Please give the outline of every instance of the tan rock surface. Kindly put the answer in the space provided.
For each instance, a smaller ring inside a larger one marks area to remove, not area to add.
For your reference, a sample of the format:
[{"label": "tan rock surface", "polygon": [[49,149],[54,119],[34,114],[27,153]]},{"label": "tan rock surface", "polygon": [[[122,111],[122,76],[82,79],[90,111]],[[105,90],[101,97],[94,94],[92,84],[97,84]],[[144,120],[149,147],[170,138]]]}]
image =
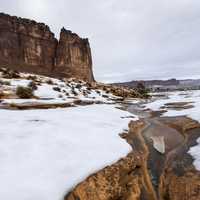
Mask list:
[{"label": "tan rock surface", "polygon": [[[134,121],[129,124],[129,132],[121,134],[122,138],[126,139],[128,143],[132,146],[133,150],[128,156],[90,176],[84,181],[75,187],[65,198],[65,200],[200,200],[200,174],[193,166],[191,156],[187,153],[190,146],[195,145],[196,138],[200,136],[200,130],[199,125],[197,122],[186,117],[166,118],[158,118]],[[166,141],[167,150],[163,155],[154,149],[152,139],[151,141],[152,134],[158,136],[160,132],[160,137],[165,137]],[[161,132],[161,131],[164,126],[165,130]],[[169,143],[174,140],[173,144],[169,144]]]}]

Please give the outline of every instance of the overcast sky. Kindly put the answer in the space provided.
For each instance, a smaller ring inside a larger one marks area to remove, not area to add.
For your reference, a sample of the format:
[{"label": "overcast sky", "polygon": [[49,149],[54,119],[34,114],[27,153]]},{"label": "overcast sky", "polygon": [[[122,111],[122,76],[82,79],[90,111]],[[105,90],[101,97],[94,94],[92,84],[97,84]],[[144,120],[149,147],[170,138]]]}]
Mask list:
[{"label": "overcast sky", "polygon": [[106,81],[110,82],[117,81],[125,81],[137,79],[165,79],[174,77],[177,78],[200,78],[200,0],[103,0],[99,1],[95,0],[6,0],[0,0],[0,5],[1,11],[10,14],[33,19],[48,24],[57,37],[59,36],[59,30],[63,27],[77,33],[82,37],[88,37],[90,41],[93,57],[93,65],[95,77],[98,81]]}]

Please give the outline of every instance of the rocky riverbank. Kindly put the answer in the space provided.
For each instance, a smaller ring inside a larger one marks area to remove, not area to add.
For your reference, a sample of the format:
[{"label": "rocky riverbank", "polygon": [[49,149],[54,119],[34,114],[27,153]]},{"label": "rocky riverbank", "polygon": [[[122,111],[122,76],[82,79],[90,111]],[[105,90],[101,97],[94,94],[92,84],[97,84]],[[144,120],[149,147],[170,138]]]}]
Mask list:
[{"label": "rocky riverbank", "polygon": [[95,200],[125,199],[132,200],[195,200],[200,199],[200,172],[193,166],[193,158],[188,152],[191,147],[197,144],[197,138],[200,137],[200,124],[196,121],[185,116],[167,117],[162,117],[160,112],[154,112],[148,109],[146,111],[139,103],[128,107],[128,110],[142,118],[138,121],[131,121],[129,124],[129,132],[121,134],[122,138],[126,139],[132,148],[132,152],[126,157],[94,174],[78,185],[65,197],[65,200]]}]

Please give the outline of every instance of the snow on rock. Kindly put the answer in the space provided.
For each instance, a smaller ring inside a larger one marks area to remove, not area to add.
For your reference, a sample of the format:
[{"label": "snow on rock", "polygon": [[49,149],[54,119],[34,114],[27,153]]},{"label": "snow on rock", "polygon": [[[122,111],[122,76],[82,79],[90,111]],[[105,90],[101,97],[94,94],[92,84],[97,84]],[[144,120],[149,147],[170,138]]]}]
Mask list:
[{"label": "snow on rock", "polygon": [[168,93],[168,98],[160,99],[158,99],[154,101],[147,104],[146,103],[146,108],[148,108],[154,110],[158,110],[167,103],[182,102],[191,102],[190,104],[194,106],[193,108],[177,110],[171,109],[166,109],[167,112],[166,112],[162,115],[167,116],[181,116],[186,115],[198,121],[200,121],[200,113],[199,115],[200,107],[200,90],[192,90],[194,91],[175,92]]},{"label": "snow on rock", "polygon": [[54,90],[52,85],[47,84],[45,83],[46,84],[42,84],[38,86],[36,87],[38,87],[36,91],[34,93],[37,97],[42,98],[48,98],[46,99],[50,98],[55,99],[59,97],[59,92]]},{"label": "snow on rock", "polygon": [[163,106],[168,103],[183,102],[192,102],[197,95],[197,97],[199,96],[200,98],[200,91],[185,91],[183,92],[177,91],[173,92],[167,92],[159,93],[163,95],[163,97],[154,98],[150,103],[146,104],[146,108],[148,108],[154,110],[158,110]]},{"label": "snow on rock", "polygon": [[[130,116],[130,113],[117,109],[112,105],[91,105],[80,107],[82,106],[63,109],[35,110],[22,111],[0,110],[0,119],[1,123],[0,130],[0,195],[0,199],[7,200],[15,199],[26,200],[58,200],[62,199],[66,192],[90,174],[114,162],[128,153],[132,149],[118,134],[127,128],[129,119],[124,117]],[[135,120],[138,118],[135,115]]]},{"label": "snow on rock", "polygon": [[10,82],[10,85],[16,87],[18,86],[27,87],[28,85],[31,81],[32,80],[22,79],[4,79],[2,80]]},{"label": "snow on rock", "polygon": [[[16,95],[16,88],[19,86],[28,87],[33,80],[34,84],[38,87],[34,90],[34,94],[37,102],[37,99],[41,100],[46,100],[46,103],[49,103],[49,100],[60,100],[58,99],[68,102],[72,100],[72,99],[76,100],[78,99],[84,101],[89,101],[107,103],[113,103],[113,100],[117,98],[117,97],[100,89],[95,89],[89,86],[86,82],[70,79],[61,80],[53,78],[43,76],[39,75],[34,75],[22,73],[19,73],[19,78],[9,78],[11,79],[1,77],[1,74],[0,77],[0,92],[13,94],[13,97],[12,102],[15,103],[20,101],[16,101],[17,96]],[[30,104],[33,100],[34,99],[30,99]],[[8,97],[11,98],[11,95]],[[5,101],[3,102],[6,102],[6,98]],[[28,100],[25,101],[28,102]]]}]

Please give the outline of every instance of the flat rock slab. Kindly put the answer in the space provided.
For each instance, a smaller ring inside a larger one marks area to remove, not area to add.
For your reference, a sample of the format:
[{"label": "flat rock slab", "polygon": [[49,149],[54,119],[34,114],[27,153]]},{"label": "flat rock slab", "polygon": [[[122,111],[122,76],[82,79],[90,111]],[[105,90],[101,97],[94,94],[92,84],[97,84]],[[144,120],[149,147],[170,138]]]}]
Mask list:
[{"label": "flat rock slab", "polygon": [[195,102],[172,102],[170,103],[166,103],[163,107],[162,105],[161,109],[167,109],[180,110],[189,109],[194,107],[193,104]]}]

